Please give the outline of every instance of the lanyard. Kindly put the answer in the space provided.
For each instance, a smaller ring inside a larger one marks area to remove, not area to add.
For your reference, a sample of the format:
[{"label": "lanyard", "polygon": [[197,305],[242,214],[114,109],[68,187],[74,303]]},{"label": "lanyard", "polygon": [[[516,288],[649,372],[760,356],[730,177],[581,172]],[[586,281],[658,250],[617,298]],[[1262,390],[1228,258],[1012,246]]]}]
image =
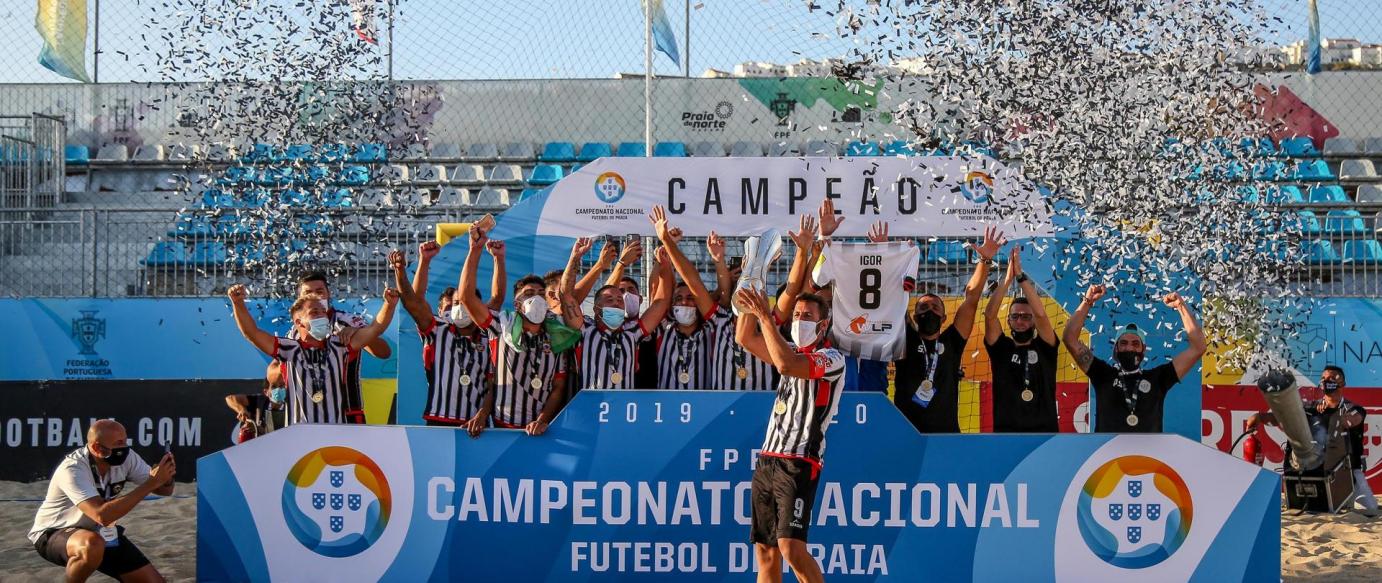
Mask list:
[{"label": "lanyard", "polygon": [[1122,391],[1124,400],[1130,413],[1135,413],[1137,404],[1140,398],[1139,390],[1135,387],[1130,387],[1123,381],[1124,377],[1134,375],[1140,375],[1141,369],[1130,372],[1119,372],[1114,384]]},{"label": "lanyard", "polygon": [[684,336],[678,331],[674,330],[675,348],[677,352],[677,367],[679,371],[685,372],[689,371],[689,363],[694,361],[694,358],[699,347],[697,342],[691,336]]},{"label": "lanyard", "polygon": [[[938,366],[938,362],[941,355],[940,351],[928,348],[926,339],[922,339],[920,345],[926,366],[926,380],[934,385],[934,380]],[[935,340],[938,348],[940,345],[940,339]]]},{"label": "lanyard", "polygon": [[93,482],[104,501],[112,500],[113,496],[110,490],[112,486],[109,480],[111,471],[113,472],[113,466],[107,470],[107,474],[103,479],[99,473],[94,458],[88,453],[89,468],[92,474]]}]

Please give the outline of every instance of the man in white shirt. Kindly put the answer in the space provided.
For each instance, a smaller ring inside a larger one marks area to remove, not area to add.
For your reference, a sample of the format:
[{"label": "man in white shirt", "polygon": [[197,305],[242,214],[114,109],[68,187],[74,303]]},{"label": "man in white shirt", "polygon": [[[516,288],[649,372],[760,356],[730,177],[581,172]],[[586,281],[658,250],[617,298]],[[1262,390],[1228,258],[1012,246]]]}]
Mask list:
[{"label": "man in white shirt", "polygon": [[174,491],[175,464],[171,453],[166,453],[155,468],[151,469],[138,455],[131,453],[123,426],[112,420],[98,420],[89,428],[86,446],[69,453],[57,467],[28,536],[41,557],[66,569],[66,582],[82,582],[98,571],[125,583],[163,582],[163,578],[145,556],[125,535],[125,527],[115,525],[150,493],[169,497]]}]

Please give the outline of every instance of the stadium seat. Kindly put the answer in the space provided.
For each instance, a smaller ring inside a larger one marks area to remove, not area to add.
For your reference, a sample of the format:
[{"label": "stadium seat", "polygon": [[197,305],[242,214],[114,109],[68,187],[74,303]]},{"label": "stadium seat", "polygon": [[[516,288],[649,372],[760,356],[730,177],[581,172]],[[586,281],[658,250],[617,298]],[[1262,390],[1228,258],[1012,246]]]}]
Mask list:
[{"label": "stadium seat", "polygon": [[469,196],[465,188],[443,187],[440,191],[435,204],[439,206],[456,207],[464,206]]},{"label": "stadium seat", "polygon": [[137,147],[134,153],[133,160],[138,161],[155,162],[164,160],[164,150],[161,144],[144,144]]},{"label": "stadium seat", "polygon": [[1376,240],[1348,240],[1343,243],[1343,262],[1358,264],[1373,264],[1382,263],[1382,245]]},{"label": "stadium seat", "polygon": [[478,185],[483,183],[485,178],[483,166],[473,164],[458,164],[449,173],[450,182],[454,184],[467,185]]},{"label": "stadium seat", "polygon": [[1370,155],[1382,155],[1382,137],[1371,137],[1364,140],[1363,147],[1363,153]]},{"label": "stadium seat", "polygon": [[1382,203],[1382,186],[1375,184],[1365,184],[1359,186],[1356,195],[1356,201],[1360,203],[1377,204]]},{"label": "stadium seat", "polygon": [[324,163],[340,163],[346,161],[350,155],[350,151],[348,146],[342,143],[328,143],[320,146],[317,160]]},{"label": "stadium seat", "polygon": [[1331,210],[1326,215],[1324,223],[1325,232],[1331,234],[1355,235],[1369,232],[1359,211],[1350,209],[1351,210]]},{"label": "stadium seat", "polygon": [[580,162],[572,165],[565,175],[573,175],[577,173],[583,166]]},{"label": "stadium seat", "polygon": [[1348,156],[1361,154],[1362,150],[1359,145],[1354,139],[1335,137],[1324,140],[1323,154],[1327,156]]},{"label": "stadium seat", "polygon": [[328,235],[331,231],[332,225],[331,221],[327,217],[319,215],[300,215],[297,220],[297,224],[302,233],[310,237],[315,237]]},{"label": "stadium seat", "polygon": [[382,144],[376,143],[364,143],[356,146],[354,153],[351,158],[351,161],[365,163],[381,163],[386,161],[388,156],[386,147]]},{"label": "stadium seat", "polygon": [[881,150],[876,142],[851,141],[847,144],[845,155],[853,157],[872,156],[877,156],[881,155]]},{"label": "stadium seat", "polygon": [[1219,164],[1214,165],[1214,179],[1221,181],[1230,182],[1241,181],[1247,177],[1247,171],[1241,162],[1235,160]]},{"label": "stadium seat", "polygon": [[236,208],[241,206],[234,196],[222,190],[213,188],[203,191],[201,198],[201,207],[207,209],[218,209]]},{"label": "stadium seat", "polygon": [[[1202,179],[1204,174],[1204,165],[1196,164],[1187,168],[1182,171],[1182,177],[1188,181],[1198,181]],[[931,153],[927,155],[946,155],[944,154],[939,154]]]},{"label": "stadium seat", "polygon": [[523,178],[521,169],[518,165],[512,164],[497,164],[491,168],[487,177],[487,182],[493,184],[517,184],[522,182]]},{"label": "stadium seat", "polygon": [[1238,148],[1238,153],[1252,157],[1272,157],[1278,155],[1278,150],[1272,141],[1268,138],[1249,138],[1245,137],[1239,141]]},{"label": "stadium seat", "polygon": [[1294,255],[1291,247],[1287,241],[1282,240],[1266,239],[1258,242],[1256,249],[1258,255],[1264,258],[1281,262],[1286,262],[1291,261]]},{"label": "stadium seat", "polygon": [[1321,154],[1310,137],[1306,136],[1301,136],[1282,140],[1280,144],[1280,149],[1283,155],[1296,158],[1315,157]]},{"label": "stadium seat", "polygon": [[1267,191],[1266,202],[1269,204],[1296,204],[1306,202],[1298,186],[1290,185],[1272,187]]},{"label": "stadium seat", "polygon": [[423,204],[423,199],[422,192],[414,188],[404,187],[387,189],[384,193],[381,204],[387,207],[404,208],[411,208]]},{"label": "stadium seat", "polygon": [[281,161],[300,162],[311,162],[316,161],[317,157],[312,146],[308,144],[293,144],[284,149],[282,156],[277,159]]},{"label": "stadium seat", "polygon": [[255,178],[256,183],[262,186],[281,186],[290,184],[294,182],[294,173],[291,167],[271,166],[263,168]]},{"label": "stadium seat", "polygon": [[906,141],[902,140],[893,140],[884,146],[883,155],[890,156],[895,156],[910,157],[916,155],[914,151]]},{"label": "stadium seat", "polygon": [[563,170],[561,166],[552,164],[539,164],[533,170],[527,181],[530,185],[539,186],[545,186],[553,184],[560,180],[563,176]]},{"label": "stadium seat", "polygon": [[654,145],[653,157],[687,157],[687,150],[685,144],[681,142],[672,141],[670,142],[659,142]]},{"label": "stadium seat", "polygon": [[623,142],[618,145],[616,153],[616,157],[644,157],[646,154],[646,146],[644,142]]},{"label": "stadium seat", "polygon": [[203,241],[195,243],[192,255],[192,264],[199,266],[211,266],[223,264],[227,261],[228,257],[227,249],[225,243],[218,241]]},{"label": "stadium seat", "polygon": [[758,142],[737,141],[731,145],[729,155],[732,157],[761,157],[764,153],[762,146]]},{"label": "stadium seat", "polygon": [[269,205],[273,200],[273,196],[269,191],[262,189],[250,189],[243,192],[241,196],[240,205],[245,208],[261,208]]},{"label": "stadium seat", "polygon": [[536,158],[533,145],[527,142],[512,142],[505,144],[500,155],[500,160],[511,161],[531,161]]},{"label": "stadium seat", "polygon": [[381,167],[377,175],[378,179],[386,184],[397,184],[409,181],[409,174],[407,166],[400,164],[389,164]]},{"label": "stadium seat", "polygon": [[432,164],[414,166],[411,170],[412,181],[429,183],[436,182],[447,182],[447,171],[445,166]]},{"label": "stadium seat", "polygon": [[930,264],[945,265],[963,264],[969,261],[968,252],[963,241],[950,240],[937,240],[929,243],[926,253],[926,262]]},{"label": "stadium seat", "polygon": [[768,146],[767,152],[767,156],[772,157],[790,157],[799,156],[800,152],[795,144],[784,142],[774,142]]},{"label": "stadium seat", "polygon": [[1336,249],[1331,241],[1317,239],[1305,242],[1305,250],[1309,263],[1313,265],[1330,265],[1339,263],[1341,259]]},{"label": "stadium seat", "polygon": [[351,208],[355,206],[353,198],[350,190],[345,188],[331,188],[322,193],[322,202],[325,207],[332,208]]},{"label": "stadium seat", "polygon": [[292,239],[279,246],[277,252],[279,260],[288,261],[300,260],[306,254],[309,249],[306,241],[298,239]]},{"label": "stadium seat", "polygon": [[824,140],[811,140],[806,143],[803,152],[805,156],[810,156],[831,157],[838,156],[840,150],[838,144]]},{"label": "stadium seat", "polygon": [[544,145],[541,153],[538,157],[538,162],[555,163],[568,163],[576,160],[576,150],[575,145],[569,142],[549,142]]},{"label": "stadium seat", "polygon": [[211,221],[205,216],[199,215],[180,214],[176,219],[173,227],[168,233],[168,237],[206,237],[213,234],[213,229]]},{"label": "stadium seat", "polygon": [[499,149],[494,143],[476,143],[469,146],[466,151],[465,160],[476,161],[492,161],[499,159]]},{"label": "stadium seat", "polygon": [[1319,185],[1309,188],[1309,202],[1314,203],[1346,203],[1350,202],[1343,188],[1338,185]]},{"label": "stadium seat", "polygon": [[1277,160],[1262,160],[1253,164],[1252,173],[1252,179],[1259,181],[1278,181],[1285,180],[1288,176],[1288,169],[1284,162]]},{"label": "stadium seat", "polygon": [[1258,188],[1251,186],[1240,186],[1234,190],[1239,202],[1251,204],[1256,204],[1261,202],[1261,197]]},{"label": "stadium seat", "polygon": [[331,171],[327,166],[319,164],[313,164],[303,169],[295,183],[302,185],[308,185],[319,184],[331,179]]},{"label": "stadium seat", "polygon": [[602,142],[588,142],[581,145],[577,159],[578,162],[587,163],[602,157],[613,157],[613,151],[610,144]]},{"label": "stadium seat", "polygon": [[1375,180],[1378,176],[1376,170],[1372,161],[1367,159],[1343,160],[1340,165],[1339,176],[1341,180]]},{"label": "stadium seat", "polygon": [[64,160],[67,165],[87,165],[90,161],[90,152],[88,147],[83,145],[68,144],[64,146]]},{"label": "stadium seat", "polygon": [[524,188],[521,192],[518,198],[514,203],[515,204],[521,203],[541,192],[543,189],[535,188]]},{"label": "stadium seat", "polygon": [[426,159],[429,155],[426,144],[418,142],[414,142],[406,144],[401,159],[409,161],[413,161]]},{"label": "stadium seat", "polygon": [[1315,213],[1311,211],[1303,210],[1296,213],[1298,222],[1300,226],[1300,232],[1311,234],[1318,234],[1322,232],[1322,227]]},{"label": "stadium seat", "polygon": [[189,259],[185,243],[175,241],[159,241],[154,244],[147,257],[141,261],[144,265],[154,267],[162,267],[173,266],[187,263]]},{"label": "stadium seat", "polygon": [[689,155],[696,157],[723,157],[726,153],[723,145],[717,142],[701,141],[690,144]]},{"label": "stadium seat", "polygon": [[460,146],[454,143],[439,143],[432,146],[430,159],[445,162],[462,159],[463,155]]},{"label": "stadium seat", "polygon": [[1298,181],[1331,181],[1336,179],[1335,175],[1324,160],[1306,160],[1298,163],[1291,174],[1291,179]]},{"label": "stadium seat", "polygon": [[471,202],[472,205],[481,207],[510,206],[509,193],[507,189],[490,188],[484,188],[475,194],[474,198]]},{"label": "stadium seat", "polygon": [[183,161],[200,159],[202,152],[201,146],[197,144],[187,145],[178,143],[164,146],[166,154],[166,159],[172,161]]},{"label": "stadium seat", "polygon": [[368,166],[355,165],[350,166],[346,166],[342,169],[339,180],[341,183],[352,186],[359,186],[367,184],[370,180],[370,174]]},{"label": "stadium seat", "polygon": [[237,243],[232,247],[233,253],[233,258],[238,265],[255,264],[262,263],[265,259],[265,254],[262,247],[259,243],[246,242]]},{"label": "stadium seat", "polygon": [[129,160],[129,153],[127,147],[123,144],[107,144],[100,147],[94,160],[105,162],[125,162]]},{"label": "stadium seat", "polygon": [[277,192],[276,202],[279,206],[286,207],[304,207],[308,205],[311,199],[309,195],[306,191],[298,189],[285,189]]},{"label": "stadium seat", "polygon": [[242,160],[247,163],[264,162],[272,162],[275,158],[275,150],[273,146],[269,144],[259,143],[254,143],[249,152],[244,155]]}]

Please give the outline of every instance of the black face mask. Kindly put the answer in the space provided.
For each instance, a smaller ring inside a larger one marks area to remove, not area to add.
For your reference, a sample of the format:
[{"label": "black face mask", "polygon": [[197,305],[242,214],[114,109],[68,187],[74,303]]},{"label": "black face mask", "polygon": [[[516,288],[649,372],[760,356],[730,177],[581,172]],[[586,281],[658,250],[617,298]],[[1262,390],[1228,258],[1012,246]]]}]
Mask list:
[{"label": "black face mask", "polygon": [[124,447],[110,448],[110,453],[101,458],[103,461],[112,466],[118,466],[123,464],[127,458],[130,452],[130,447],[126,446]]},{"label": "black face mask", "polygon": [[1011,337],[1016,343],[1023,344],[1032,341],[1035,336],[1035,328],[1032,328],[1025,331],[1012,331]]},{"label": "black face mask", "polygon": [[1124,351],[1116,351],[1115,357],[1120,367],[1126,372],[1134,371],[1139,369],[1142,363],[1144,355],[1140,352]]},{"label": "black face mask", "polygon": [[927,336],[935,334],[940,330],[942,322],[942,316],[928,310],[918,313],[916,319],[919,332],[923,335]]},{"label": "black face mask", "polygon": [[1339,383],[1335,381],[1322,381],[1321,386],[1324,392],[1330,392],[1337,391],[1340,387]]}]

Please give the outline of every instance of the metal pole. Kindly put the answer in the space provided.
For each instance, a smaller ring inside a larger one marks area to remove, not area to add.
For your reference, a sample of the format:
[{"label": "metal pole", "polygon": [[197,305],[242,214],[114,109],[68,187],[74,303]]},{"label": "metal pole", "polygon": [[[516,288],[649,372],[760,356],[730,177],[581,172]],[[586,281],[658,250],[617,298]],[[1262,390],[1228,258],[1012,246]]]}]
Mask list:
[{"label": "metal pole", "polygon": [[93,52],[93,83],[100,83],[99,72],[100,38],[100,22],[101,4],[100,0],[96,0],[94,6],[94,29]]},{"label": "metal pole", "polygon": [[691,13],[690,0],[685,0],[684,46],[683,56],[684,76],[689,78],[691,69],[690,60],[690,21]]},{"label": "metal pole", "polygon": [[645,151],[645,157],[651,157],[653,148],[652,129],[653,120],[652,111],[652,84],[653,70],[651,0],[644,0],[645,18]]},{"label": "metal pole", "polygon": [[393,38],[394,26],[394,4],[395,0],[388,0],[387,9],[388,26],[387,30],[388,40],[387,64],[388,74],[388,80],[394,81],[394,68],[393,64],[394,42]]}]

